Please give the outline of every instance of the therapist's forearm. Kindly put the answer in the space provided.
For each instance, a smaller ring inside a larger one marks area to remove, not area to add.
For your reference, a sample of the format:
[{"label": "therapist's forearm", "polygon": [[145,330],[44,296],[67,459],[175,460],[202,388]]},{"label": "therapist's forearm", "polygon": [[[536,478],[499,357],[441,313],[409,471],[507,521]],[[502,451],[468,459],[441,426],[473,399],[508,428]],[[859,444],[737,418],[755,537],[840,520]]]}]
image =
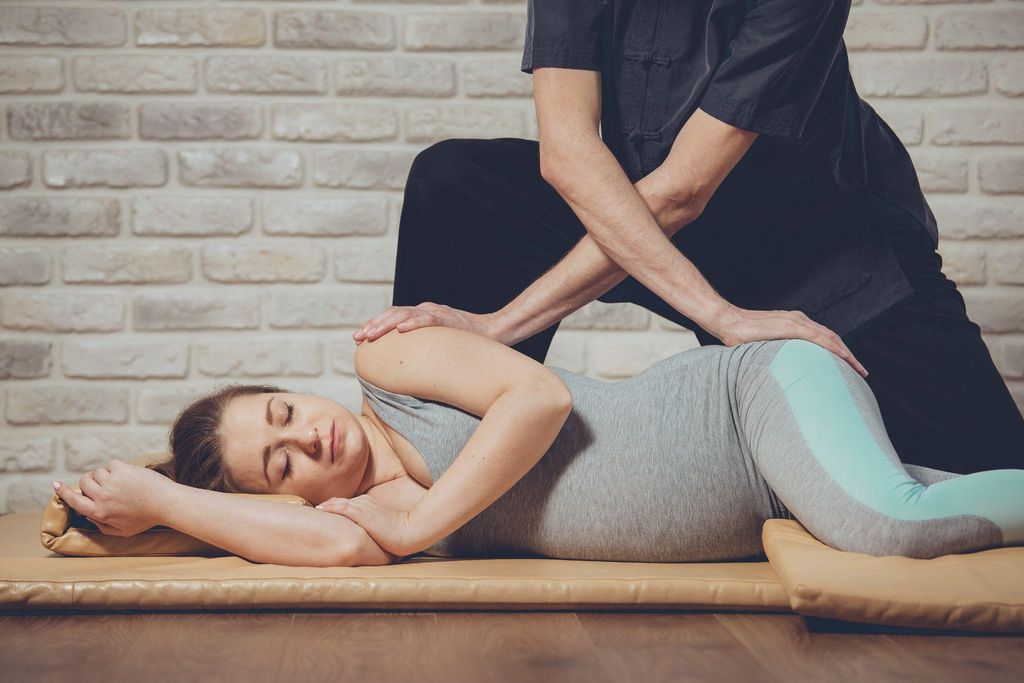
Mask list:
[{"label": "therapist's forearm", "polygon": [[[508,345],[512,345],[537,333],[562,319],[588,303],[597,299],[623,281],[629,274],[610,257],[590,234],[586,234],[560,261],[519,295],[495,314],[495,337]],[[701,211],[696,205],[678,201],[666,193],[667,184],[661,176],[665,171],[657,169],[636,184],[636,189],[663,233],[669,237],[698,217]]]},{"label": "therapist's forearm", "polygon": [[642,197],[628,179],[618,162],[598,136],[574,142],[571,168],[562,167],[556,189],[576,213],[588,230],[588,234],[567,257],[498,314],[499,336],[506,343],[513,343],[543,329],[581,305],[596,298],[622,280],[628,273],[678,311],[712,333],[716,321],[731,307],[670,241]]}]

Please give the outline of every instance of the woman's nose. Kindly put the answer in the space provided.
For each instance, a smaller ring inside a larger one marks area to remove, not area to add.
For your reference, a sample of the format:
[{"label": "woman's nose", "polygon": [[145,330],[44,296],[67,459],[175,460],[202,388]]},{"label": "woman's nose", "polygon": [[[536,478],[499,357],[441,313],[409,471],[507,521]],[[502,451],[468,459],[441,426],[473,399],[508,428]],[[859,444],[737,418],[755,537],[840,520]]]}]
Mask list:
[{"label": "woman's nose", "polygon": [[315,456],[319,453],[320,445],[320,438],[316,428],[304,428],[295,435],[295,439],[302,451],[311,456]]}]

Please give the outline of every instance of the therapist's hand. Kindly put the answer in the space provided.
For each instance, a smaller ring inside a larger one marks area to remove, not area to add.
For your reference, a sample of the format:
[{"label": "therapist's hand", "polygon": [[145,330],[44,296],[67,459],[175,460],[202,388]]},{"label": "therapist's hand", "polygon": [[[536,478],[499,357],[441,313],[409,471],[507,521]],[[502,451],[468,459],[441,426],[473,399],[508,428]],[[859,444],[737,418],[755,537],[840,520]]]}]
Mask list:
[{"label": "therapist's hand", "polygon": [[764,340],[798,338],[813,342],[832,352],[847,362],[863,377],[867,377],[868,372],[847,347],[839,335],[828,328],[813,321],[801,311],[784,311],[780,310],[762,311],[731,307],[728,311],[720,316],[714,330],[707,330],[729,347],[749,342]]},{"label": "therapist's hand", "polygon": [[353,334],[353,339],[358,343],[375,340],[393,329],[403,332],[422,327],[436,325],[466,330],[503,342],[495,336],[495,314],[475,314],[432,302],[426,302],[413,306],[391,306],[367,321],[360,330]]}]

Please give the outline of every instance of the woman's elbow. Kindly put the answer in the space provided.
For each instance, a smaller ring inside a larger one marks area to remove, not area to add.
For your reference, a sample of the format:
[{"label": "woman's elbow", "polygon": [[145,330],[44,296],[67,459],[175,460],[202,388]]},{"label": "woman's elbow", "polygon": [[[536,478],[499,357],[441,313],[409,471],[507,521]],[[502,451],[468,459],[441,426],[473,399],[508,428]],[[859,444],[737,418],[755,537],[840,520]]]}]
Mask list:
[{"label": "woman's elbow", "polygon": [[568,416],[572,409],[573,405],[573,397],[567,386],[562,379],[553,373],[548,374],[550,375],[543,378],[539,391],[543,392],[544,400],[544,404],[549,407],[552,411],[564,416]]}]

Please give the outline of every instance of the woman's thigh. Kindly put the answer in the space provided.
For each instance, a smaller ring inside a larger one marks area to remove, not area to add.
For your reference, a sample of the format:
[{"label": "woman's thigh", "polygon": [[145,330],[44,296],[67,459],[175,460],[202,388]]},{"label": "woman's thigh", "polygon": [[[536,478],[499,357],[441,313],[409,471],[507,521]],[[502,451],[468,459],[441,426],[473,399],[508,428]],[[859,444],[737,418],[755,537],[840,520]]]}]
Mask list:
[{"label": "woman's thigh", "polygon": [[891,554],[926,557],[1001,545],[1008,528],[1024,518],[1024,507],[1017,502],[1024,487],[1024,471],[990,472],[953,478],[927,486],[914,479],[902,465],[887,436],[877,404],[867,384],[848,364],[821,347],[799,339],[780,344],[771,362],[746,375],[743,386],[738,389],[742,430],[757,468],[787,509],[818,539],[840,549],[879,555]]}]

